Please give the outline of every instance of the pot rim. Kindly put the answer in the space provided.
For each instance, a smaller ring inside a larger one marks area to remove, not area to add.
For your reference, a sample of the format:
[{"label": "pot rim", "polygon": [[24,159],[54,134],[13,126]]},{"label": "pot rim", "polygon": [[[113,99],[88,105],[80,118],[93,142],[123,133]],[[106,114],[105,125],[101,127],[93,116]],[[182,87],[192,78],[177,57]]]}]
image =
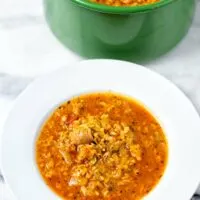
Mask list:
[{"label": "pot rim", "polygon": [[123,14],[134,13],[151,11],[167,5],[171,3],[178,1],[176,0],[161,0],[158,2],[146,5],[140,6],[123,6],[125,7],[120,6],[118,7],[105,5],[92,2],[89,1],[91,0],[70,0],[73,2],[77,4],[82,7],[93,10],[99,12],[106,13],[119,14]]}]

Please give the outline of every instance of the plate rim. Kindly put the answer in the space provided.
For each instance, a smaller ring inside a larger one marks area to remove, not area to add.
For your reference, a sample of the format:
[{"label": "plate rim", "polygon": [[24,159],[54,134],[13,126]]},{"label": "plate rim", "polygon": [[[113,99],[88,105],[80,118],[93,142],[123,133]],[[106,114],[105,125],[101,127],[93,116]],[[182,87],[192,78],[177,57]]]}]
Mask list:
[{"label": "plate rim", "polygon": [[[198,112],[197,112],[195,107],[188,97],[186,96],[184,92],[181,91],[178,87],[165,77],[148,68],[146,68],[143,66],[125,61],[121,61],[109,59],[93,59],[89,60],[85,60],[68,66],[67,68],[63,67],[62,67],[54,72],[51,72],[47,74],[41,76],[29,84],[27,88],[19,95],[15,101],[14,105],[13,105],[5,124],[4,128],[6,127],[12,115],[13,110],[14,110],[16,105],[20,102],[24,95],[26,95],[27,91],[31,90],[31,87],[35,87],[33,86],[39,81],[43,81],[47,78],[48,80],[48,76],[51,76],[57,73],[57,74],[62,72],[63,69],[65,71],[70,69],[71,68],[78,67],[83,64],[84,66],[84,63],[93,62],[115,62],[123,64],[127,64],[130,65],[135,66],[135,69],[140,70],[148,71],[148,73],[150,73],[162,79],[173,87],[184,97],[193,109],[194,112],[199,116]],[[7,176],[5,172],[6,171],[3,166],[3,158],[2,151],[0,151],[1,155],[0,156],[1,169],[4,175],[6,182],[8,181]],[[3,138],[5,134],[5,130],[3,129],[4,130],[2,135],[1,146],[0,144],[1,148],[2,149],[4,145],[3,142]],[[11,188],[12,192],[13,190],[10,183],[9,185]],[[199,168],[200,166],[200,161],[199,163]],[[195,190],[197,188],[194,188],[194,192]],[[198,181],[197,185],[198,187],[198,183],[199,183]]]}]

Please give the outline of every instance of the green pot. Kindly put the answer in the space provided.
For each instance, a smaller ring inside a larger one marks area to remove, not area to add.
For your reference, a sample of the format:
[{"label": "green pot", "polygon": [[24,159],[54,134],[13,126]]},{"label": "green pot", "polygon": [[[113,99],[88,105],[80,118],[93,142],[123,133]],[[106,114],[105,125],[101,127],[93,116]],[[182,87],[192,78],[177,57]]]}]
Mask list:
[{"label": "green pot", "polygon": [[158,3],[144,6],[134,7],[114,7],[97,4],[84,0],[44,0],[45,11],[48,24],[56,36],[64,45],[82,56],[89,58],[108,58],[119,59],[137,62],[142,62],[154,59],[164,54],[173,48],[185,35],[188,31],[193,19],[195,7],[195,0],[162,0]]}]

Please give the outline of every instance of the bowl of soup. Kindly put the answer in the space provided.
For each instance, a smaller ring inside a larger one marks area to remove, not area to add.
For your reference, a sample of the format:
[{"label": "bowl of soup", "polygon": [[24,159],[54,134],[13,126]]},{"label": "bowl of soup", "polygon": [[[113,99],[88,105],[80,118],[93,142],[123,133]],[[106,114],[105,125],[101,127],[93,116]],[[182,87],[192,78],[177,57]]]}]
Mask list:
[{"label": "bowl of soup", "polygon": [[131,63],[113,60],[88,60],[65,67],[47,75],[41,77],[31,83],[15,102],[5,124],[1,141],[1,170],[6,182],[17,199],[22,200],[120,200],[171,200],[175,199],[186,200],[190,199],[198,186],[200,174],[200,162],[198,158],[200,150],[199,142],[200,138],[200,118],[194,107],[187,97],[173,84],[159,75],[141,66]]},{"label": "bowl of soup", "polygon": [[153,115],[140,103],[131,98],[111,92],[104,92],[84,94],[73,98],[59,105],[51,114],[42,126],[38,135],[36,143],[36,160],[38,168],[45,182],[60,196],[64,199],[94,199],[98,200],[109,199],[139,200],[150,193],[163,176],[167,165],[168,157],[168,143],[164,131],[159,123]]},{"label": "bowl of soup", "polygon": [[50,28],[59,41],[65,45],[65,46],[83,57],[92,58],[108,58],[125,60],[137,62],[146,62],[161,56],[169,51],[179,43],[188,31],[193,19],[195,7],[195,0],[55,0],[44,0],[45,13],[48,24]]}]

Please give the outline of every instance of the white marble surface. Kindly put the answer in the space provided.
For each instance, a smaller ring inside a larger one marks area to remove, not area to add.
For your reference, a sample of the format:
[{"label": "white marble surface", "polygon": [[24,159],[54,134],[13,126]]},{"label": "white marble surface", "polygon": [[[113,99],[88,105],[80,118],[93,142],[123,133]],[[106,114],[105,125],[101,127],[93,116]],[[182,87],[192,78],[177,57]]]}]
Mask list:
[{"label": "white marble surface", "polygon": [[[63,47],[52,35],[46,25],[42,13],[42,0],[0,0],[0,131],[2,127],[9,110],[14,100],[34,78],[34,77],[67,64],[82,59]],[[198,0],[196,15],[193,25],[188,34],[178,47],[167,55],[151,63],[148,63],[147,66],[168,78],[184,91],[194,104],[200,113],[200,1]],[[0,200],[14,200],[14,197],[4,182],[0,171]],[[200,193],[200,189],[198,189],[197,193]]]}]

